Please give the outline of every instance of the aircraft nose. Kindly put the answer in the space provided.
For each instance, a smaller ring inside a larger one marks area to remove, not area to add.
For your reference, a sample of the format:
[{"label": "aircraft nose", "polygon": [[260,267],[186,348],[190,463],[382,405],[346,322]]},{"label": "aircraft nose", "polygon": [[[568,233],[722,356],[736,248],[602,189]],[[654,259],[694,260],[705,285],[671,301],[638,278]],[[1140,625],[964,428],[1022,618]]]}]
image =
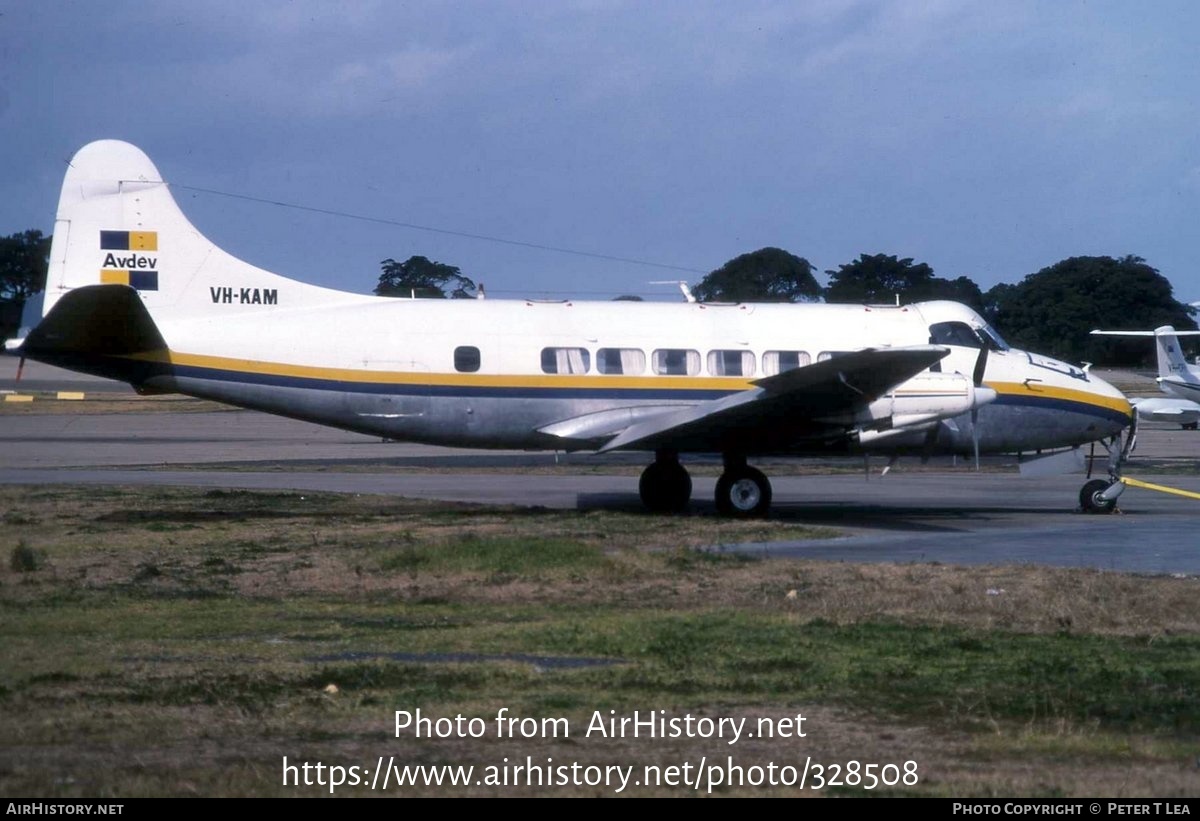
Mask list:
[{"label": "aircraft nose", "polygon": [[1089,393],[1093,394],[1097,405],[1112,411],[1110,422],[1111,428],[1110,433],[1116,433],[1128,426],[1133,420],[1134,409],[1123,393],[1113,385],[1096,375],[1088,373]]}]

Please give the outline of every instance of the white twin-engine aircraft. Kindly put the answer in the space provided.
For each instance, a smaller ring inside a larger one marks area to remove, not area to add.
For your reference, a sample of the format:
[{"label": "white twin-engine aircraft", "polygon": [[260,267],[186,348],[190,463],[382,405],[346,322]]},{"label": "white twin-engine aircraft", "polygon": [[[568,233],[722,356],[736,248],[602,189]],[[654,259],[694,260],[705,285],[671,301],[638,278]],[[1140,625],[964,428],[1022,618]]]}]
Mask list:
[{"label": "white twin-engine aircraft", "polygon": [[13,348],[25,357],[131,383],[139,392],[176,392],[393,439],[464,447],[653,452],[638,489],[646,506],[659,512],[683,509],[691,496],[691,480],[678,455],[720,452],[725,466],[716,488],[716,507],[727,516],[763,515],[771,502],[771,483],[746,460],[768,454],[884,453],[888,455],[1039,451],[1102,441],[1114,445],[1131,419],[1129,404],[1118,390],[1073,365],[1010,348],[982,318],[962,304],[940,301],[901,306],[396,299],[353,294],[295,282],[235,259],[202,236],[181,213],[160,173],[141,150],[124,142],[103,140],[86,146],[70,161],[59,204],[41,322]]}]

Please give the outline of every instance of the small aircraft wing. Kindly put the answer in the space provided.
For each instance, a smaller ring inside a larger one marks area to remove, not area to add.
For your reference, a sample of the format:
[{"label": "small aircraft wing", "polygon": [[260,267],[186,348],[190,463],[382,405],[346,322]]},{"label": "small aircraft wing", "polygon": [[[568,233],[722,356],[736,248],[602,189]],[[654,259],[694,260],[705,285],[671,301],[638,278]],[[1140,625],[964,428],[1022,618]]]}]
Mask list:
[{"label": "small aircraft wing", "polygon": [[755,387],[720,399],[663,412],[629,425],[599,448],[601,452],[620,449],[739,450],[746,452],[785,449],[787,444],[829,428],[821,419],[852,411],[875,400],[948,354],[948,349],[935,345],[861,350],[757,380]]},{"label": "small aircraft wing", "polygon": [[1136,398],[1130,401],[1134,406],[1139,417],[1146,420],[1173,422],[1183,424],[1188,424],[1200,421],[1200,404],[1188,400],[1163,397],[1153,397],[1151,398]]}]

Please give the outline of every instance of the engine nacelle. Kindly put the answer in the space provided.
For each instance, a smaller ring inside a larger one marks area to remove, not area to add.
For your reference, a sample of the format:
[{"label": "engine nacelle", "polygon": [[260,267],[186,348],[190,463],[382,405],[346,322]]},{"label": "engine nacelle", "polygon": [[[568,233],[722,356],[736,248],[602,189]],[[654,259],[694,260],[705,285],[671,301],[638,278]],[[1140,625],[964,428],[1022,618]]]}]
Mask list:
[{"label": "engine nacelle", "polygon": [[890,392],[851,415],[823,420],[830,422],[840,422],[858,428],[862,431],[887,431],[895,429],[923,429],[942,419],[952,418],[971,411],[996,399],[997,395],[994,390],[985,386],[975,386],[970,378],[958,373],[924,372],[899,385]]}]

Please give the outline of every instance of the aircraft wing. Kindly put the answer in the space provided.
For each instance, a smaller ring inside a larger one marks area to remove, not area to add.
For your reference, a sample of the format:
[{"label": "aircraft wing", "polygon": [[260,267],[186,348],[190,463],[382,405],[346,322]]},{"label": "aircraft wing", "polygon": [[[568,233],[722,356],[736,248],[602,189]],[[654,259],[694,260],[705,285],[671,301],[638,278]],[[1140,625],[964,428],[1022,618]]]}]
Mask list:
[{"label": "aircraft wing", "polygon": [[1139,417],[1146,420],[1174,422],[1182,424],[1189,424],[1200,420],[1200,404],[1183,399],[1153,397],[1131,400]]},{"label": "aircraft wing", "polygon": [[631,424],[600,447],[601,452],[627,448],[646,449],[668,448],[683,451],[722,451],[732,449],[748,452],[787,450],[787,445],[830,429],[823,419],[848,413],[875,400],[948,354],[948,349],[937,345],[861,350],[757,380],[754,387],[729,396],[692,406],[668,410]]}]

